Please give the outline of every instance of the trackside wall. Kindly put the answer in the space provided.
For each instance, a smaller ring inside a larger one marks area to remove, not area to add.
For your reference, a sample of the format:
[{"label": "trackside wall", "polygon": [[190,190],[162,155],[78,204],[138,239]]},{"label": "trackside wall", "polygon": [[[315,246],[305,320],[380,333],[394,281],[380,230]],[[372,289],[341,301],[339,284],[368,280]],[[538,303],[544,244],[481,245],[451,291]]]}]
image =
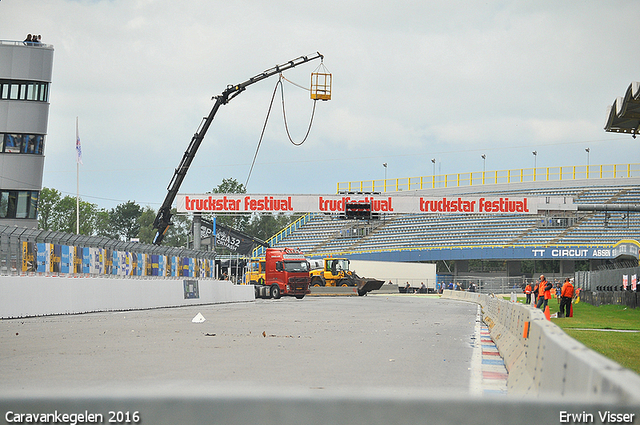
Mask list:
[{"label": "trackside wall", "polygon": [[509,393],[541,396],[552,394],[592,397],[606,397],[613,398],[623,403],[640,404],[640,376],[592,350],[570,337],[560,328],[546,319],[541,311],[532,307],[477,293],[445,290],[442,298],[468,301],[480,304],[484,321],[490,329],[491,335],[503,358],[509,374],[507,384]]},{"label": "trackside wall", "polygon": [[[228,281],[193,279],[126,279],[97,277],[87,278],[59,277],[40,277],[1,276],[0,281],[0,319],[65,314],[72,314],[105,311],[118,311],[219,303],[250,301],[255,299],[253,286],[234,285]],[[193,283],[197,281],[197,290]]]}]

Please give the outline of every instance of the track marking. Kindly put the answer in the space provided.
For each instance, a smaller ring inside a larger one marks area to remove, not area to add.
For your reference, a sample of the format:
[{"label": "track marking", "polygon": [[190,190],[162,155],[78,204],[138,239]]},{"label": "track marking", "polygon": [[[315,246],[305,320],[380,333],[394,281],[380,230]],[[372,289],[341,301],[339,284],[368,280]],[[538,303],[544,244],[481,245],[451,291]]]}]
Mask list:
[{"label": "track marking", "polygon": [[502,358],[494,342],[491,338],[489,330],[487,326],[482,320],[481,308],[478,304],[474,337],[473,353],[471,362],[470,391],[471,395],[479,395],[494,394],[503,395],[507,393],[507,383],[508,374]]},{"label": "track marking", "polygon": [[471,372],[470,377],[470,386],[469,391],[471,395],[482,395],[482,354],[481,331],[482,317],[480,304],[477,309],[476,321],[474,331],[474,342],[470,368]]}]

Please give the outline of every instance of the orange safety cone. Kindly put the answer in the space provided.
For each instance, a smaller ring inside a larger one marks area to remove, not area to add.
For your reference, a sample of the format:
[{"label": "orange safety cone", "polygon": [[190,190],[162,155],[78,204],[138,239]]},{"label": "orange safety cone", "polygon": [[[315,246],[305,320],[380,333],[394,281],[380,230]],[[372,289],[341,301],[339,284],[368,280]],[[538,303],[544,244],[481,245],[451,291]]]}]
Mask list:
[{"label": "orange safety cone", "polygon": [[569,317],[573,317],[573,305],[571,302],[570,307]]},{"label": "orange safety cone", "polygon": [[544,316],[545,314],[546,319],[550,321],[550,310],[548,305],[547,305],[544,311]]}]

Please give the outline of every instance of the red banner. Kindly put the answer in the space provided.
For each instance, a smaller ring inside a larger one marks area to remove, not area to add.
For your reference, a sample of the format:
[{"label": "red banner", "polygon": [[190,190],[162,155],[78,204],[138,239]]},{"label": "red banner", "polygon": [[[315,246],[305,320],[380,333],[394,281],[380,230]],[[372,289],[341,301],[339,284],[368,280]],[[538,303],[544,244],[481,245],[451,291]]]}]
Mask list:
[{"label": "red banner", "polygon": [[178,212],[274,212],[293,213],[310,212],[339,213],[344,212],[346,203],[370,203],[372,213],[424,213],[468,213],[501,214],[513,213],[518,214],[536,214],[540,210],[575,210],[576,206],[565,198],[533,197],[430,197],[398,195],[389,196],[384,194],[376,195],[279,195],[225,194],[178,194],[176,198]]}]

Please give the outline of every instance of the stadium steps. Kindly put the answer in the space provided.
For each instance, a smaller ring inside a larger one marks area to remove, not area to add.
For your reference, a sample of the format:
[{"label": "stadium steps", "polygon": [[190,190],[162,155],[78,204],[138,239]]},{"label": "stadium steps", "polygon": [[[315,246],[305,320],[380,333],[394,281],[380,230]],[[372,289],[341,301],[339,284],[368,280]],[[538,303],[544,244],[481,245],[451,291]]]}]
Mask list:
[{"label": "stadium steps", "polygon": [[560,243],[566,236],[575,230],[579,228],[583,224],[589,221],[595,214],[595,212],[591,212],[581,217],[575,221],[573,225],[567,228],[553,239],[549,242],[552,244]]},{"label": "stadium steps", "polygon": [[347,247],[347,251],[353,250],[353,251],[357,250],[360,245],[364,242],[366,243],[369,240],[373,238],[389,224],[398,219],[395,217],[390,220],[389,217],[385,217],[385,221],[378,221],[376,225],[372,225],[371,232],[367,235],[363,237],[358,239],[353,243]]},{"label": "stadium steps", "polygon": [[507,245],[515,245],[523,242],[523,240],[533,232],[536,228],[536,226],[527,229],[520,234],[516,236],[512,239],[509,241]]},{"label": "stadium steps", "polygon": [[[572,233],[573,231],[579,229],[583,225],[595,217],[596,212],[591,212],[581,217],[571,226],[566,229],[561,233],[554,238],[550,243],[552,244],[559,243],[568,235]],[[608,204],[614,203],[628,192],[629,192],[629,189],[621,189],[617,193],[608,199],[605,203]],[[586,190],[580,193],[583,194],[587,191]]]},{"label": "stadium steps", "polygon": [[[309,251],[312,254],[318,254],[327,251],[335,251],[336,249],[340,251],[347,251],[353,249],[355,249],[374,234],[379,228],[383,227],[389,221],[388,219],[384,221],[376,221],[370,222],[371,226],[371,232],[365,236],[358,236],[351,238],[347,238],[340,236],[342,232],[353,230],[353,226],[343,227],[334,232],[329,236],[323,239]],[[351,239],[353,242],[346,244],[342,244],[341,241],[346,241]],[[331,248],[328,246],[333,245]]]}]

